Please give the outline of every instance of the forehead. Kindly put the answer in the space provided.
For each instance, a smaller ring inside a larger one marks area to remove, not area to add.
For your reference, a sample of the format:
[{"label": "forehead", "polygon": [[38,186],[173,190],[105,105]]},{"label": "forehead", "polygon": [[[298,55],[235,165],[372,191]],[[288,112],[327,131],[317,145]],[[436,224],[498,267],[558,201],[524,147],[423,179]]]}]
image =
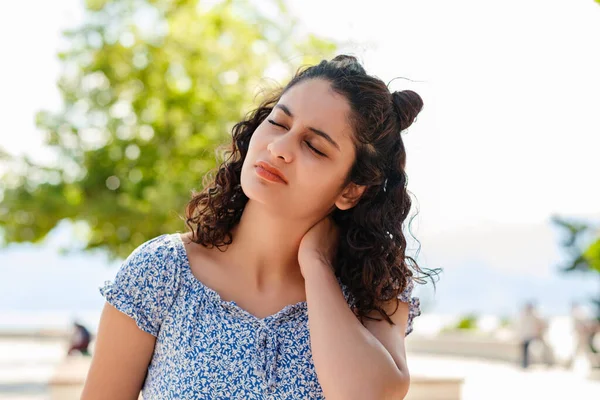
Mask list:
[{"label": "forehead", "polygon": [[352,128],[349,122],[351,110],[349,103],[344,96],[333,91],[329,82],[322,79],[311,79],[297,84],[292,87],[280,97],[279,103],[288,107],[294,116],[294,123],[297,121],[305,126],[321,130],[325,132],[333,138],[343,148],[347,146],[353,146],[352,138],[353,138]]}]

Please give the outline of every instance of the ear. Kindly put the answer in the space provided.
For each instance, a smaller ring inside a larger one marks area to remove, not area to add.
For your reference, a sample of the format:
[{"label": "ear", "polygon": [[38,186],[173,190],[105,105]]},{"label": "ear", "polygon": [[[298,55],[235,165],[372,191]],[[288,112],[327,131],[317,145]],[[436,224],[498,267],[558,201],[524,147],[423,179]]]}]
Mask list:
[{"label": "ear", "polygon": [[362,185],[358,185],[352,182],[350,182],[343,191],[340,195],[335,203],[337,208],[343,210],[347,210],[355,206],[359,201],[367,187],[368,186]]}]

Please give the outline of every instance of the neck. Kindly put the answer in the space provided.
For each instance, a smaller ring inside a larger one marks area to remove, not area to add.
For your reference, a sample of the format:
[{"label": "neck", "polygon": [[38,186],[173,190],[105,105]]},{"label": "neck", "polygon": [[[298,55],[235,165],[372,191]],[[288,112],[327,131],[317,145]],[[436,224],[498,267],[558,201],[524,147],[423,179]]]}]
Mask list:
[{"label": "neck", "polygon": [[238,261],[233,264],[241,266],[240,273],[245,276],[245,280],[256,289],[261,290],[265,288],[277,288],[288,283],[303,280],[298,263],[298,250],[302,238],[312,225],[304,221],[292,220],[287,216],[278,215],[260,204],[249,199],[239,223],[232,231],[232,243],[226,250],[227,257]]}]

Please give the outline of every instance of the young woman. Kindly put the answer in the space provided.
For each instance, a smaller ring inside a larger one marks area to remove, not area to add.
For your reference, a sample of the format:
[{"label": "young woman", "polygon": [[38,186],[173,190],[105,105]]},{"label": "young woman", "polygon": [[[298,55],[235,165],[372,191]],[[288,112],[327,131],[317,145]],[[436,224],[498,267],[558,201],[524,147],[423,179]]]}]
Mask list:
[{"label": "young woman", "polygon": [[412,330],[412,319],[420,314],[418,299],[410,297],[414,280],[423,275],[414,260],[407,256],[403,226],[411,207],[404,171],[406,156],[400,132],[410,126],[424,104],[414,91],[390,92],[382,81],[368,74],[353,56],[339,56],[302,70],[285,87],[234,127],[232,149],[212,180],[189,202],[186,215],[190,233],[163,234],[139,246],[124,262],[114,282],[108,282],[101,290],[107,301],[100,323],[94,355],[82,399],[136,399],[141,389],[144,399],[403,399],[410,385],[403,338]]}]

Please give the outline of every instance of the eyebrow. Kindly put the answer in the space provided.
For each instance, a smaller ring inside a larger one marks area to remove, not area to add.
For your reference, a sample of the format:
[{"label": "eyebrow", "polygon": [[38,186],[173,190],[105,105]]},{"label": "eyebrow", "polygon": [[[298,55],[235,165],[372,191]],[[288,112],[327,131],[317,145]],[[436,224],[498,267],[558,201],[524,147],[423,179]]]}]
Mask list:
[{"label": "eyebrow", "polygon": [[[308,127],[309,130],[313,131],[317,135],[322,137],[333,145],[339,150],[340,150],[340,146],[326,133],[318,129],[312,127]],[[293,118],[293,114],[287,106],[283,104],[277,104],[275,107],[280,109],[288,116]]]}]

